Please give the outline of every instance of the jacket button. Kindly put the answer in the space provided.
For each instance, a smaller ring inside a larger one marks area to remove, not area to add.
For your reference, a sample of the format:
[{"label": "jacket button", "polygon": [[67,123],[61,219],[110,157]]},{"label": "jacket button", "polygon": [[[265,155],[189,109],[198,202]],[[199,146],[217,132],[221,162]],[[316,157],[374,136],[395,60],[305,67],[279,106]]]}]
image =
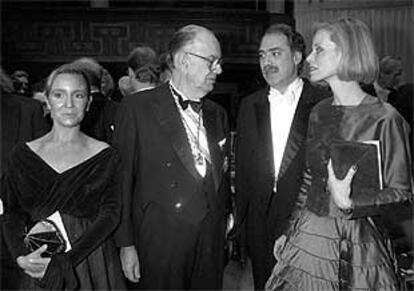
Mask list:
[{"label": "jacket button", "polygon": [[178,203],[175,204],[175,208],[180,209],[182,205],[179,201]]},{"label": "jacket button", "polygon": [[172,164],[171,162],[166,162],[166,164],[165,164],[167,168],[169,168],[173,165]]},{"label": "jacket button", "polygon": [[170,185],[170,188],[176,188],[177,187],[177,183],[176,182],[172,182]]}]

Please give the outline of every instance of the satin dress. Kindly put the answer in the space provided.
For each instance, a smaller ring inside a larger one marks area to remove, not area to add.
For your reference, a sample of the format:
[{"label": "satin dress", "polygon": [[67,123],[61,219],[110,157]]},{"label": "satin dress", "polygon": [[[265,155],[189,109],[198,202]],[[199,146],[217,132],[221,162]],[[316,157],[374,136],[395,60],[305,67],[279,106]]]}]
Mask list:
[{"label": "satin dress", "polygon": [[30,253],[23,240],[25,233],[37,221],[46,218],[56,211],[60,212],[72,249],[65,253],[52,256],[45,275],[41,280],[35,280],[24,274],[21,280],[20,289],[37,289],[42,288],[56,290],[71,289],[88,290],[97,289],[102,290],[125,289],[124,279],[121,269],[119,257],[111,235],[119,223],[121,208],[121,193],[118,179],[120,160],[115,150],[110,147],[104,149],[95,155],[75,166],[61,173],[56,171],[26,145],[22,143],[17,145],[12,152],[9,161],[9,168],[2,185],[5,211],[3,219],[3,229],[6,240],[14,260],[19,256]]},{"label": "satin dress", "polygon": [[[413,194],[409,140],[409,126],[393,107],[371,96],[366,96],[358,106],[334,106],[332,98],[324,100],[314,107],[310,117],[307,144],[307,159],[308,167],[304,184],[307,195],[305,207],[297,211],[287,234],[287,239],[282,249],[280,256],[266,285],[266,290],[325,290],[381,290],[386,291],[399,290],[395,256],[386,231],[380,222],[382,212],[397,211],[401,203],[410,203]],[[353,210],[349,212],[340,210],[330,199],[330,193],[326,190],[327,166],[329,159],[329,145],[333,140],[360,141],[379,140],[382,157],[382,169],[384,188],[370,197],[353,197]]]}]

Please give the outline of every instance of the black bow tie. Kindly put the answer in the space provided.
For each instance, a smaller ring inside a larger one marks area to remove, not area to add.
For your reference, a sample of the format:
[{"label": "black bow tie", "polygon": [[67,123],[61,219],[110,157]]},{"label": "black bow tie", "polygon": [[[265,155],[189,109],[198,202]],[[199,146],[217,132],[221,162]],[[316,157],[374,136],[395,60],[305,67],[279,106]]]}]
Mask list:
[{"label": "black bow tie", "polygon": [[195,101],[187,99],[188,100],[183,100],[182,96],[181,95],[177,93],[176,95],[178,96],[179,103],[184,111],[185,110],[188,108],[189,104],[193,110],[197,113],[199,113],[202,108],[202,101]]},{"label": "black bow tie", "polygon": [[179,98],[180,104],[184,111],[189,105],[190,105],[193,110],[197,113],[199,113],[202,108],[202,102],[189,100],[182,100],[182,98]]},{"label": "black bow tie", "polygon": [[195,101],[187,99],[188,100],[183,100],[182,96],[170,85],[170,87],[174,95],[178,97],[178,99],[179,103],[183,110],[185,110],[188,108],[189,104],[193,110],[197,113],[198,113],[201,111],[203,103],[201,98],[199,101]]}]

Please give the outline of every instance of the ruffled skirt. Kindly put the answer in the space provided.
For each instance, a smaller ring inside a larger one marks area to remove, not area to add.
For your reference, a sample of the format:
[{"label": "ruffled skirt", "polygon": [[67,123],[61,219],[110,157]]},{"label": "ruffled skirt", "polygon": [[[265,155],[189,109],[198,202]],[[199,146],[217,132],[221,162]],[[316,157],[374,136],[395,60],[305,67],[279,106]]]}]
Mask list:
[{"label": "ruffled skirt", "polygon": [[283,248],[280,259],[275,266],[266,286],[266,290],[304,290],[308,291],[343,290],[366,290],[387,291],[398,290],[398,284],[395,258],[389,240],[385,239],[382,233],[376,226],[370,217],[350,220],[344,218],[320,217],[305,209],[294,224]]}]

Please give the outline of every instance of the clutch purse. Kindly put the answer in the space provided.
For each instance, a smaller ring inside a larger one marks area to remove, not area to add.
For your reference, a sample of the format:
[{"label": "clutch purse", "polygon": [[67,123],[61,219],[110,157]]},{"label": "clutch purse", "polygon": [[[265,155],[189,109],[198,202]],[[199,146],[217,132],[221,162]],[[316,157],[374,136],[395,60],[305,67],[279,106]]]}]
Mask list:
[{"label": "clutch purse", "polygon": [[31,250],[29,251],[34,251],[46,243],[47,248],[42,256],[49,257],[53,256],[54,254],[61,253],[65,251],[67,246],[64,238],[62,234],[59,229],[53,221],[45,219],[39,221],[29,230],[25,236],[24,241],[25,245]]},{"label": "clutch purse", "polygon": [[354,177],[351,185],[352,189],[351,198],[355,201],[357,205],[360,203],[364,204],[374,200],[378,192],[383,189],[381,157],[379,141],[354,142],[352,141],[334,141],[330,146],[330,155],[332,162],[334,172],[337,178],[343,179],[352,165],[357,165],[358,169]]}]

